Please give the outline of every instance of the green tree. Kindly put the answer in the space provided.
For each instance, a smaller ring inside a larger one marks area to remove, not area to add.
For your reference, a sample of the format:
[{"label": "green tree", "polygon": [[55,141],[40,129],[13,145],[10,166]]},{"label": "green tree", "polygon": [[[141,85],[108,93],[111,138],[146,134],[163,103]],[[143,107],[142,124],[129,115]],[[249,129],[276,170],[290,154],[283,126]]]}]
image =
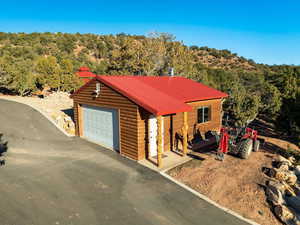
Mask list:
[{"label": "green tree", "polygon": [[261,96],[261,107],[260,105],[261,112],[271,116],[277,115],[275,114],[278,113],[281,107],[282,103],[281,93],[279,91],[274,85],[267,83],[264,84],[263,92]]},{"label": "green tree", "polygon": [[71,92],[78,88],[83,84],[82,82],[74,72],[73,64],[71,60],[67,59],[63,59],[60,66],[60,76],[61,78],[60,89],[63,91]]},{"label": "green tree", "polygon": [[49,86],[51,88],[55,90],[59,90],[61,86],[62,80],[62,79],[59,66],[55,57],[51,56],[47,57],[43,57],[39,58],[35,67],[35,69],[37,76],[37,80],[39,84],[43,87]]}]

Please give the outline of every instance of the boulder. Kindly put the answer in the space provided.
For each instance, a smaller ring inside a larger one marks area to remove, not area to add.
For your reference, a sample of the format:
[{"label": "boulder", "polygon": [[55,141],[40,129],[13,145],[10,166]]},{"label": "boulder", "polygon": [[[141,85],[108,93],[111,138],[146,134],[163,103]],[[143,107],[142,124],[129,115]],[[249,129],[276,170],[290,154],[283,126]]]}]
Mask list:
[{"label": "boulder", "polygon": [[283,195],[286,190],[286,185],[276,180],[271,180],[267,182],[267,187],[271,188],[274,189],[272,188],[278,189]]},{"label": "boulder", "polygon": [[297,163],[296,162],[296,159],[292,156],[291,156],[287,159],[293,164]]},{"label": "boulder", "polygon": [[280,162],[277,164],[277,168],[280,170],[285,171],[289,170],[289,163],[285,161],[284,162]]},{"label": "boulder", "polygon": [[283,205],[278,205],[274,207],[274,212],[279,219],[286,224],[291,225],[295,225],[297,220],[294,215],[294,214],[287,206]]},{"label": "boulder", "polygon": [[74,135],[75,133],[75,125],[71,117],[70,117],[63,112],[53,112],[51,115],[51,116],[57,125],[62,128],[68,133]]},{"label": "boulder", "polygon": [[273,168],[264,168],[263,172],[267,175],[272,178],[275,178],[277,171],[277,169]]},{"label": "boulder", "polygon": [[292,185],[292,186],[296,184],[297,182],[297,177],[294,173],[290,171],[289,175],[287,181],[286,179],[287,184]]},{"label": "boulder", "polygon": [[64,121],[67,122],[71,122],[72,121],[71,117],[67,116],[66,114],[64,117]]},{"label": "boulder", "polygon": [[300,165],[298,165],[294,168],[294,172],[296,176],[300,177]]},{"label": "boulder", "polygon": [[274,178],[280,181],[284,181],[288,184],[291,185],[295,185],[297,181],[297,176],[291,171],[286,171],[276,170],[276,174],[275,174]]},{"label": "boulder", "polygon": [[75,129],[68,129],[67,132],[72,135],[75,135]]},{"label": "boulder", "polygon": [[283,195],[285,191],[285,185],[279,182],[271,181],[267,184],[266,190],[267,200],[271,202],[274,205],[280,205],[284,203]]},{"label": "boulder", "polygon": [[280,163],[285,162],[290,166],[292,166],[292,162],[288,159],[287,159],[284,157],[279,155],[277,159],[275,160],[278,162],[282,162]]}]

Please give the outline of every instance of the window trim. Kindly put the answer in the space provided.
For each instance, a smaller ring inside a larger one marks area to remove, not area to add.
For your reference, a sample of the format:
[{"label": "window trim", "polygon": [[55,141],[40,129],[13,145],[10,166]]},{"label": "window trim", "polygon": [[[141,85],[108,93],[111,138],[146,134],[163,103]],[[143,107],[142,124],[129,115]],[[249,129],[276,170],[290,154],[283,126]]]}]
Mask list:
[{"label": "window trim", "polygon": [[[202,124],[207,123],[211,121],[211,106],[209,106],[205,105],[207,106],[201,106],[197,108],[197,122],[198,124]],[[208,110],[208,119],[206,121],[204,120],[205,116],[204,109],[207,108]],[[199,121],[199,110],[202,109],[202,122]]]}]

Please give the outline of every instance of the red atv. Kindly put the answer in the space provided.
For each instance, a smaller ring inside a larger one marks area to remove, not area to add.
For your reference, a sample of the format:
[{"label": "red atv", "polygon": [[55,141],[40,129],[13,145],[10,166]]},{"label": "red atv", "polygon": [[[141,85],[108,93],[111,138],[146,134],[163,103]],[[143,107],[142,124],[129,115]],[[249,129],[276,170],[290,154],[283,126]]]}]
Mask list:
[{"label": "red atv", "polygon": [[250,155],[252,151],[257,152],[260,147],[260,142],[257,137],[258,133],[257,131],[253,129],[246,126],[242,127],[233,128],[228,125],[228,118],[224,127],[220,129],[220,134],[217,134],[217,132],[208,132],[204,139],[199,139],[201,140],[196,139],[192,141],[189,146],[194,151],[202,152],[213,151],[217,150],[216,159],[220,160],[224,160],[224,154],[229,153],[237,156],[243,159],[247,159]]},{"label": "red atv", "polygon": [[217,154],[216,159],[220,160],[224,160],[224,154],[229,153],[236,155],[243,159],[247,159],[250,155],[253,150],[254,152],[258,151],[260,146],[260,142],[257,137],[257,131],[248,127],[237,128],[233,128],[223,127],[220,132],[220,137],[219,141]]}]

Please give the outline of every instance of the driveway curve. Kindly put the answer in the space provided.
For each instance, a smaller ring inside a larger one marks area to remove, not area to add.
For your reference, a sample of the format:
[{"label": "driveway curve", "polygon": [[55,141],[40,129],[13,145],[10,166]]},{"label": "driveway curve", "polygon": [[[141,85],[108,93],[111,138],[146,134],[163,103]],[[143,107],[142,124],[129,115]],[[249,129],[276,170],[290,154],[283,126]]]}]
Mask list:
[{"label": "driveway curve", "polygon": [[219,224],[226,225],[241,225],[246,223],[213,206],[153,171],[146,168],[111,151],[76,137],[71,138],[64,135],[51,123],[38,112],[31,107],[18,103],[4,100],[0,100],[0,133],[4,133],[4,139],[8,141],[8,151],[6,155],[6,165],[0,168],[0,217],[1,225],[112,225],[190,225],[194,224],[213,225]]}]

